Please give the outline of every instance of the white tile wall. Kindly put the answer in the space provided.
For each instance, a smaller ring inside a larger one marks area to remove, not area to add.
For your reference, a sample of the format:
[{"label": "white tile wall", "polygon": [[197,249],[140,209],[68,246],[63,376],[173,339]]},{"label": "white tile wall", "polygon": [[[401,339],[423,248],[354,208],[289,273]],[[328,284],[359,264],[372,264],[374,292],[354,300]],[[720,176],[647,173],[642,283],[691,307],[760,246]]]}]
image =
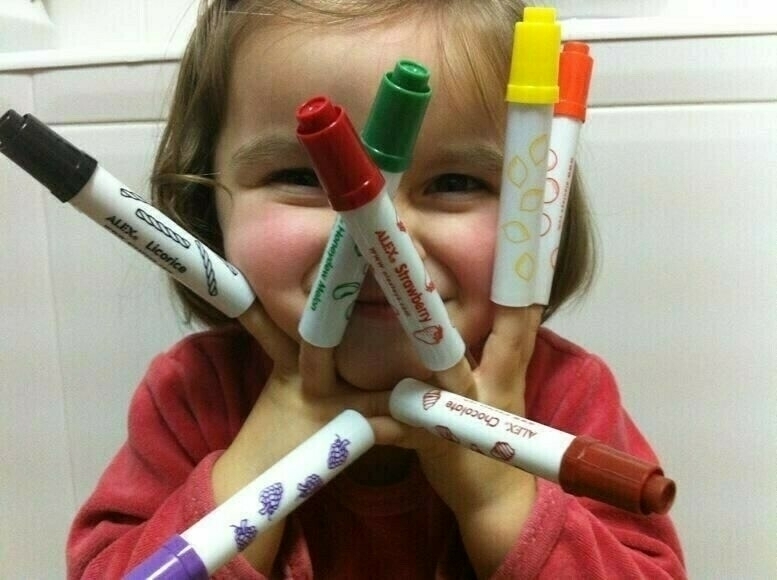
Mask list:
[{"label": "white tile wall", "polygon": [[[581,158],[603,244],[602,272],[588,301],[553,320],[553,326],[604,356],[619,377],[626,403],[662,456],[668,474],[677,480],[680,492],[673,514],[682,535],[692,578],[777,578],[777,476],[776,367],[777,321],[776,202],[777,114],[777,34],[740,38],[595,43],[594,108],[585,129]],[[0,161],[0,273],[13,283],[0,284],[0,382],[3,404],[0,408],[0,507],[5,518],[0,537],[0,578],[62,578],[64,536],[75,509],[88,494],[112,453],[124,438],[126,402],[152,356],[183,332],[170,307],[161,273],[68,206],[60,204],[4,159]],[[143,192],[174,63],[21,70],[0,75],[0,107],[35,112],[98,159],[128,185]]]},{"label": "white tile wall", "polygon": [[602,246],[601,271],[593,293],[583,307],[564,313],[550,325],[603,354],[617,375],[626,404],[662,458],[666,472],[677,480],[678,497],[672,513],[680,529],[693,578],[772,578],[777,572],[777,467],[772,459],[777,451],[777,350],[777,229],[777,164],[777,101],[770,103],[596,109],[587,126],[583,160]]},{"label": "white tile wall", "polygon": [[39,70],[33,77],[35,95],[39,96],[36,103],[36,115],[47,123],[62,124],[87,123],[113,123],[123,121],[154,121],[164,118],[166,113],[164,104],[171,94],[177,64],[173,62],[155,62],[50,69]]}]

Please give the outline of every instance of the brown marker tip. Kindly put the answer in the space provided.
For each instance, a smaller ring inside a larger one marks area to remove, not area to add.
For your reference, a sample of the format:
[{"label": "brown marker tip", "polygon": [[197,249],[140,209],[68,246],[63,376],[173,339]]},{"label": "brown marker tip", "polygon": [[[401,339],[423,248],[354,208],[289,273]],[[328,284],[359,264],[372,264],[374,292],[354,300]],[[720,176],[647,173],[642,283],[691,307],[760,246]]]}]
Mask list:
[{"label": "brown marker tip", "polygon": [[675,485],[673,481],[665,477],[659,466],[630,455],[589,437],[581,436],[574,439],[563,455],[559,475],[559,482],[564,490],[571,494],[591,498],[625,510],[644,515],[655,513],[662,514],[667,512],[671,506],[675,495]]},{"label": "brown marker tip", "polygon": [[643,489],[641,504],[643,514],[649,514],[653,513],[660,514],[664,514],[668,512],[674,501],[676,493],[676,486],[673,480],[659,474],[655,474],[647,480]]}]

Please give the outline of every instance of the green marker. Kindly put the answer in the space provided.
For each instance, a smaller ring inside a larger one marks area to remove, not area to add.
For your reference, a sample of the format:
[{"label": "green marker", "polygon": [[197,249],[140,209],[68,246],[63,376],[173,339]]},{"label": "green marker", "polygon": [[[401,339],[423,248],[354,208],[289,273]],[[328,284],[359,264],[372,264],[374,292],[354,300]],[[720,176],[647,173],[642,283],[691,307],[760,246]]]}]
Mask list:
[{"label": "green marker", "polygon": [[[399,60],[394,69],[383,76],[362,134],[363,144],[386,179],[386,191],[393,197],[404,172],[410,164],[414,147],[431,95],[428,70],[424,66],[409,60]],[[340,343],[367,270],[367,265],[339,215],[332,228],[316,279],[311,289],[299,326],[299,332],[303,339],[317,347],[334,347]]]}]

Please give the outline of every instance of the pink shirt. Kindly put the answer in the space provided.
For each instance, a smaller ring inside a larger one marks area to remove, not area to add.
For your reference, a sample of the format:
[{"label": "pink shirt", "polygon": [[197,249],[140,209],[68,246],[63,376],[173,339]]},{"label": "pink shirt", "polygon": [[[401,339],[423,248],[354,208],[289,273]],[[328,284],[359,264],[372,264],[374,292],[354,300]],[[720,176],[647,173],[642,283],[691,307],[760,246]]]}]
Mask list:
[{"label": "pink shirt", "polygon": [[[134,396],[129,413],[129,437],[102,476],[96,488],[75,519],[67,545],[68,578],[118,578],[145,559],[172,535],[183,531],[215,507],[211,485],[211,468],[222,451],[231,443],[260,392],[272,364],[250,336],[240,328],[233,327],[192,335],[155,358]],[[384,487],[360,486],[344,473],[290,516],[275,566],[282,577],[296,580],[311,578],[346,580],[474,578],[452,513],[435,493],[416,464],[406,480]],[[568,495],[555,484],[538,479],[538,497],[529,519],[493,579],[563,578],[685,578],[681,548],[668,516],[637,516],[595,501]],[[539,334],[527,379],[527,415],[531,419],[577,435],[589,435],[639,457],[654,460],[654,454],[621,405],[615,380],[602,360],[543,328]],[[216,573],[216,578],[263,579],[240,555]]]}]

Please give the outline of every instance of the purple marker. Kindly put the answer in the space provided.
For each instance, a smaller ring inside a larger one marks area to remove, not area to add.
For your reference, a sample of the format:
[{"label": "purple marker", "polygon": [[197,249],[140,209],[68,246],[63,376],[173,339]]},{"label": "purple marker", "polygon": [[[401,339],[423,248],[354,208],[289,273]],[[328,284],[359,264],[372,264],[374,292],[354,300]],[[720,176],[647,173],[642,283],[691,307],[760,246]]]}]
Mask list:
[{"label": "purple marker", "polygon": [[236,318],[245,313],[255,301],[254,293],[240,272],[140,196],[125,186],[87,154],[74,146],[32,115],[22,116],[10,109],[0,119],[0,151],[46,187],[60,200],[69,203],[160,267],[229,317]]},{"label": "purple marker", "polygon": [[307,151],[332,206],[338,212],[365,259],[370,265],[378,282],[425,366],[435,372],[450,369],[461,360],[465,352],[464,342],[450,320],[444,304],[431,279],[387,192],[383,175],[367,153],[345,112],[324,97],[316,97],[303,104],[297,111],[298,138]]},{"label": "purple marker", "polygon": [[275,523],[284,518],[374,445],[374,434],[367,420],[356,411],[346,410],[339,415],[241,490],[185,531],[169,539],[159,550],[130,572],[125,578],[129,580],[163,579],[178,580],[206,579],[248,546],[253,539]]}]

